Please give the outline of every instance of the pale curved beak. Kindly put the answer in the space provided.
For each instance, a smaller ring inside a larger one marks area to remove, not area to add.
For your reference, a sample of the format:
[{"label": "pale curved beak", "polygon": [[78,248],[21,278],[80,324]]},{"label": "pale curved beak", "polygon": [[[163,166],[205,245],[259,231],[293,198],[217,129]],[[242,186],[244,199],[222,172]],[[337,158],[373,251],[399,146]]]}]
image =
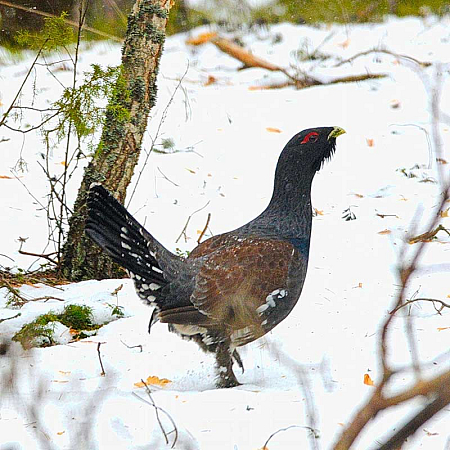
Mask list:
[{"label": "pale curved beak", "polygon": [[328,139],[329,140],[332,138],[336,138],[341,135],[346,133],[346,131],[342,128],[338,127],[334,127],[333,129],[328,136],[327,140]]}]

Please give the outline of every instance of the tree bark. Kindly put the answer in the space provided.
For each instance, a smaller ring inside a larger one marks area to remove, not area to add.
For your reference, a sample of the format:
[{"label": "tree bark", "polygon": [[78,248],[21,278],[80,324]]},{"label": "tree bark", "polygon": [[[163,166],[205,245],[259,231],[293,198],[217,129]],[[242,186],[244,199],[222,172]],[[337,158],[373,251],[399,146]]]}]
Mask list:
[{"label": "tree bark", "polygon": [[96,278],[98,279],[116,277],[123,273],[84,233],[84,226],[86,215],[86,200],[89,187],[93,182],[99,182],[112,191],[122,203],[125,199],[127,187],[130,181],[139,158],[142,140],[147,124],[149,112],[154,105],[156,98],[156,81],[159,63],[165,38],[165,32],[169,11],[172,5],[172,0],[137,0],[128,18],[128,27],[122,50],[122,61],[121,72],[113,95],[108,104],[101,139],[93,158],[85,170],[83,178],[69,223],[69,231],[63,250],[61,265],[62,274],[67,278],[74,281]]}]

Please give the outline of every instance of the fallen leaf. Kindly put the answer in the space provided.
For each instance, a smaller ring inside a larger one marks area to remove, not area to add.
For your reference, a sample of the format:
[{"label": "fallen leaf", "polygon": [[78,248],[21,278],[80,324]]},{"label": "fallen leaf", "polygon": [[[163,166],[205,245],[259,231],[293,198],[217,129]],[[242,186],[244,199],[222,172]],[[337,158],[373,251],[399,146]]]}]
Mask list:
[{"label": "fallen leaf", "polygon": [[271,127],[266,127],[266,131],[274,133],[281,133],[282,131],[280,129]]},{"label": "fallen leaf", "polygon": [[436,161],[441,164],[444,165],[449,163],[444,159],[442,158],[436,158]]},{"label": "fallen leaf", "polygon": [[391,100],[390,104],[391,108],[395,109],[399,108],[401,104],[399,100],[395,99],[394,99],[392,100]]},{"label": "fallen leaf", "polygon": [[317,216],[318,215],[322,215],[320,216],[324,215],[324,211],[323,210],[319,210],[315,208],[314,209],[314,210]]},{"label": "fallen leaf", "polygon": [[66,161],[62,161],[61,160],[60,165],[67,166],[67,165]]},{"label": "fallen leaf", "polygon": [[0,179],[12,179],[13,177],[8,176],[4,175],[0,175]]},{"label": "fallen leaf", "polygon": [[206,32],[201,34],[196,37],[193,37],[186,40],[186,44],[196,46],[201,45],[208,42],[212,39],[218,36],[216,32]]},{"label": "fallen leaf", "polygon": [[438,331],[442,331],[445,330],[450,329],[450,327],[438,327],[437,329]]},{"label": "fallen leaf", "polygon": [[443,218],[450,217],[449,213],[450,209],[450,208],[448,208],[444,211],[441,211],[440,213],[440,217]]},{"label": "fallen leaf", "polygon": [[364,195],[356,193],[351,194],[355,196],[358,198],[364,198]]},{"label": "fallen leaf", "polygon": [[69,371],[61,371],[61,370],[58,372],[64,375],[69,375],[72,373]]},{"label": "fallen leaf", "polygon": [[353,289],[358,288],[362,288],[363,287],[363,283],[361,282],[359,283],[358,284],[358,285],[353,287]]},{"label": "fallen leaf", "polygon": [[379,234],[384,235],[388,234],[391,234],[391,230],[387,229],[384,230],[377,233]]},{"label": "fallen leaf", "polygon": [[193,170],[188,168],[187,168],[186,169],[186,170],[193,174],[197,173]]},{"label": "fallen leaf", "polygon": [[374,139],[370,138],[368,138],[367,137],[366,142],[369,147],[373,147],[374,145]]},{"label": "fallen leaf", "polygon": [[64,431],[57,432],[57,436],[58,434],[59,436],[64,434],[65,432],[66,431]]},{"label": "fallen leaf", "polygon": [[370,386],[374,386],[374,383],[369,374],[365,373],[367,374],[364,374],[364,384]]},{"label": "fallen leaf", "polygon": [[209,75],[207,80],[205,84],[204,85],[204,86],[208,86],[216,83],[217,82],[217,78],[211,75]]},{"label": "fallen leaf", "polygon": [[157,385],[163,387],[167,384],[172,382],[172,381],[165,378],[160,378],[156,376],[149,376],[144,383],[142,381],[135,383],[134,384],[135,387],[139,387],[139,388],[143,387],[147,384],[148,385]]},{"label": "fallen leaf", "polygon": [[337,45],[342,48],[345,49],[349,46],[350,42],[350,41],[351,40],[347,39],[341,43],[338,43]]}]

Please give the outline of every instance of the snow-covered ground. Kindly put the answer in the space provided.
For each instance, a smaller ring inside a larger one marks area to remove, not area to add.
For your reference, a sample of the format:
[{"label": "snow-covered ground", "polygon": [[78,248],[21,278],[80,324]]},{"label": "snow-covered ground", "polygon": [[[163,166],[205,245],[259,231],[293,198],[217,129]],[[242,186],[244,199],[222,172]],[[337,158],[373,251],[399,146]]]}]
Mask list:
[{"label": "snow-covered ground", "polygon": [[[195,47],[185,45],[187,34],[168,38],[161,63],[158,102],[150,121],[144,148],[148,149],[160,126],[157,142],[171,137],[178,152],[168,155],[152,153],[129,209],[168,249],[192,250],[210,212],[210,230],[214,235],[241,225],[257,215],[269,201],[277,158],[283,146],[296,131],[315,126],[342,126],[348,133],[338,139],[336,155],[316,177],[313,188],[313,206],[320,212],[314,220],[309,271],[300,301],[289,317],[267,336],[241,349],[246,373],[236,373],[243,386],[222,391],[214,388],[213,358],[156,324],[148,336],[147,326],[151,310],[139,303],[130,280],[89,281],[55,288],[42,285],[23,286],[19,292],[33,297],[52,296],[65,299],[30,302],[17,311],[6,307],[8,289],[0,289],[0,320],[21,313],[20,317],[0,322],[0,338],[7,339],[35,317],[49,310],[60,311],[67,302],[92,306],[97,323],[106,323],[95,336],[69,344],[68,329],[57,329],[60,345],[25,352],[14,342],[18,368],[14,380],[21,394],[12,398],[2,395],[0,417],[0,449],[68,448],[155,449],[167,448],[153,407],[137,398],[134,393],[149,401],[145,389],[134,384],[151,376],[172,381],[154,389],[152,400],[170,415],[178,431],[177,449],[260,449],[274,431],[296,425],[274,436],[268,445],[270,450],[308,448],[309,433],[305,393],[299,383],[299,373],[308,381],[317,413],[318,446],[327,450],[373,388],[363,382],[366,373],[376,382],[380,374],[377,347],[380,323],[388,315],[398,284],[395,269],[400,247],[414,219],[420,233],[427,217],[438,202],[439,185],[420,181],[426,178],[437,179],[435,156],[430,154],[427,132],[431,132],[430,92],[440,82],[442,108],[449,115],[450,93],[448,70],[450,19],[424,18],[387,19],[384,24],[303,26],[283,24],[242,34],[240,38],[255,54],[287,69],[292,65],[322,80],[348,75],[387,74],[387,78],[297,90],[291,87],[268,90],[254,88],[285,81],[284,75],[256,68],[237,71],[241,64],[211,44]],[[0,227],[2,235],[0,263],[3,267],[28,268],[33,260],[18,253],[18,238],[28,238],[23,250],[41,253],[47,241],[47,216],[37,201],[45,204],[48,184],[38,163],[45,148],[38,133],[22,135],[3,128],[0,132]],[[412,307],[421,361],[432,361],[429,376],[448,368],[449,358],[435,359],[450,347],[450,323],[447,309],[438,315],[430,302]],[[442,233],[429,245],[408,294],[447,301],[450,293],[448,270],[450,239]],[[424,404],[417,399],[378,416],[354,447],[360,449],[372,449]],[[409,439],[404,449],[442,449],[449,447],[450,414],[444,410]],[[4,112],[19,87],[33,58],[0,66],[0,97]],[[80,74],[92,64],[113,65],[120,63],[120,47],[106,42],[83,50],[80,57]],[[401,318],[397,318],[389,339],[394,364],[409,365],[411,358]],[[39,106],[56,99],[61,85],[42,67],[35,75]],[[423,69],[411,60],[385,53],[371,53],[334,68],[338,61],[377,47],[433,64]],[[294,53],[318,48],[328,59],[301,62]],[[444,124],[439,128],[446,153],[440,157],[450,162],[449,126]],[[51,170],[58,172],[63,159],[63,146],[52,151]],[[395,390],[404,388],[413,381],[410,370],[397,375]],[[78,170],[70,184],[70,198],[73,203],[81,174]],[[61,69],[56,76],[65,86],[70,84],[73,73]],[[114,320],[109,304],[121,306],[126,317]],[[21,153],[28,171],[11,173]],[[32,82],[21,97],[23,106],[32,103]],[[166,432],[174,428],[164,412],[159,413]],[[357,220],[343,221],[342,212],[350,207]],[[11,361],[0,358],[1,376],[5,376]],[[177,240],[189,216],[200,209],[189,221],[185,238]],[[166,108],[183,74],[184,78],[161,124]],[[24,122],[37,123],[38,117],[25,115]],[[101,376],[98,342],[106,376]],[[400,170],[412,171],[416,178],[408,178]],[[190,34],[195,36],[208,29],[196,29]],[[125,285],[115,296],[113,292],[120,284]],[[443,224],[450,228],[450,219],[444,217]],[[169,449],[175,437],[169,433]],[[36,414],[30,405],[37,402]]]}]

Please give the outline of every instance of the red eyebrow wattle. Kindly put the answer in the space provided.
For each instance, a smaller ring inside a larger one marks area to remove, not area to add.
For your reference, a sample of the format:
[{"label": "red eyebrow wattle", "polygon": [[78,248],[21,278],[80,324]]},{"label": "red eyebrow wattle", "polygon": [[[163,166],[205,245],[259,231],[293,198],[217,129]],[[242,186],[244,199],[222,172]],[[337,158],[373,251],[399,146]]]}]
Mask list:
[{"label": "red eyebrow wattle", "polygon": [[309,132],[301,142],[301,144],[307,143],[313,135],[314,136],[318,136],[318,133],[316,132],[310,132],[310,134]]}]

